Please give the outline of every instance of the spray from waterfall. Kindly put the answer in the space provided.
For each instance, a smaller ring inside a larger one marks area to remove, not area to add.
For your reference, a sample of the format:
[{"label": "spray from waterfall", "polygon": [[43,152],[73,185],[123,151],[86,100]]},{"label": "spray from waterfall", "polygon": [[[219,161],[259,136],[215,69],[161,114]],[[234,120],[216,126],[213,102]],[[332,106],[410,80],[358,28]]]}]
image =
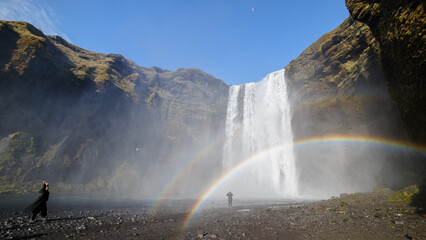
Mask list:
[{"label": "spray from waterfall", "polygon": [[298,195],[298,183],[295,159],[293,148],[293,138],[291,126],[291,111],[288,97],[283,69],[269,74],[259,82],[230,87],[226,121],[226,140],[223,155],[223,167],[225,172],[232,168],[252,155],[275,146],[280,145],[276,150],[264,156],[261,160],[254,163],[229,180],[224,186],[245,197],[293,197]]}]

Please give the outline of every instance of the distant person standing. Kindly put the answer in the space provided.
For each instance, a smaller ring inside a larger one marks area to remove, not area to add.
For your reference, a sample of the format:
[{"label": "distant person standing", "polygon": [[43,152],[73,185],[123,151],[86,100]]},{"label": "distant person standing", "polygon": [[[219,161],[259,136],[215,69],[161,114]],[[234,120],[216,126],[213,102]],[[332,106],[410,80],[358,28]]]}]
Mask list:
[{"label": "distant person standing", "polygon": [[40,195],[35,202],[34,202],[29,206],[27,207],[25,211],[31,212],[32,216],[31,220],[34,221],[38,213],[41,212],[41,214],[44,219],[45,220],[47,216],[47,202],[49,198],[49,186],[47,182],[43,180],[43,185],[42,189],[39,190]]},{"label": "distant person standing", "polygon": [[232,208],[233,195],[231,191],[230,190],[227,194],[228,200],[228,208]]}]

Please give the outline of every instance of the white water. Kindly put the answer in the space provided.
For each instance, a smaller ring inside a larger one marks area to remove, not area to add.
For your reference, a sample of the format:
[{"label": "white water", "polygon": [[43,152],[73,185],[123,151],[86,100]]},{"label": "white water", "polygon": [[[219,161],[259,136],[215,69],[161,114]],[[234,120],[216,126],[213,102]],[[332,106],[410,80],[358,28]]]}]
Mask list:
[{"label": "white water", "polygon": [[[260,82],[230,87],[226,121],[226,141],[224,146],[223,165],[225,172],[233,172],[223,185],[226,189],[232,190],[235,196],[244,197],[280,197],[289,198],[298,196],[298,184],[293,146],[293,139],[291,127],[291,115],[283,69],[269,74]],[[239,169],[234,171],[231,169]]]}]

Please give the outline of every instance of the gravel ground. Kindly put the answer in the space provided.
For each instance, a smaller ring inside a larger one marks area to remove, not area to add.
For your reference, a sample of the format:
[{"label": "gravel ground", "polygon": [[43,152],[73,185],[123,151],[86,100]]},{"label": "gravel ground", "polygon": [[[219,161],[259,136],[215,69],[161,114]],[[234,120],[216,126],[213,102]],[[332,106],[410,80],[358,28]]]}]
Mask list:
[{"label": "gravel ground", "polygon": [[49,211],[47,220],[43,221],[39,216],[35,222],[30,222],[28,215],[3,209],[0,216],[1,226],[0,239],[426,239],[426,216],[423,211],[401,203],[387,203],[384,197],[367,194],[360,194],[355,197],[350,195],[323,201],[301,204],[268,203],[255,205],[240,205],[232,209],[224,208],[210,208],[200,210],[191,220],[184,230],[181,229],[188,212],[185,208],[163,208],[158,211],[155,216],[148,216],[148,210],[140,207],[111,208],[76,210],[65,210]]}]

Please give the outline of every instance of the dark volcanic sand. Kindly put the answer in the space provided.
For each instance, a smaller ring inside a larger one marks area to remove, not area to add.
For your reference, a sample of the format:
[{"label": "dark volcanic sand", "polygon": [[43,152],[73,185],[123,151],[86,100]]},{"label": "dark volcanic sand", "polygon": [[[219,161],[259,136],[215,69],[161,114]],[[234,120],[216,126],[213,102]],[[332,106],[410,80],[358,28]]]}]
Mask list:
[{"label": "dark volcanic sand", "polygon": [[362,194],[355,197],[346,197],[311,203],[299,204],[287,204],[275,202],[253,205],[254,204],[240,205],[232,209],[228,209],[224,207],[202,209],[193,217],[185,230],[181,231],[182,225],[189,209],[185,207],[165,207],[160,209],[155,216],[148,216],[147,209],[143,205],[133,206],[129,204],[120,207],[116,206],[108,208],[104,206],[99,207],[93,206],[84,209],[62,210],[58,209],[49,211],[47,221],[43,223],[39,215],[35,223],[29,223],[29,216],[9,210],[2,210],[0,217],[1,224],[0,239],[151,239],[426,239],[426,220],[425,215],[418,212],[416,208],[400,203],[388,203],[384,201],[385,197],[374,196],[370,194]]}]

